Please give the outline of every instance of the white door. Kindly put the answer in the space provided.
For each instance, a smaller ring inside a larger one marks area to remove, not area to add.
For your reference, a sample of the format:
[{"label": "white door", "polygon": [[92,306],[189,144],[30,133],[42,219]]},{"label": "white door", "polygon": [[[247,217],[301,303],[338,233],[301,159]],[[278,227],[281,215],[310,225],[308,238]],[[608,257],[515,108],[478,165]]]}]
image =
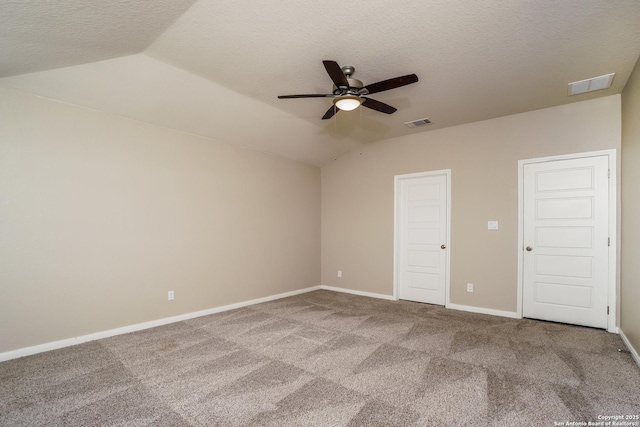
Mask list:
[{"label": "white door", "polygon": [[397,217],[396,242],[396,275],[398,294],[400,299],[443,305],[446,301],[448,216],[448,171],[432,174],[415,174],[396,177],[396,213]]},{"label": "white door", "polygon": [[591,157],[526,164],[523,169],[523,244],[523,316],[533,318],[607,329],[609,223],[608,156]]}]

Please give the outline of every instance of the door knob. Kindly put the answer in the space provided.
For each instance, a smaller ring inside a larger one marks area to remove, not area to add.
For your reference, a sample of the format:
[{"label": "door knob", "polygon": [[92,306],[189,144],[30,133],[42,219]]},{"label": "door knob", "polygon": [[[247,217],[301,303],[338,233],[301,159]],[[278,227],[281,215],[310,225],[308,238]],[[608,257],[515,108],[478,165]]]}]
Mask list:
[{"label": "door knob", "polygon": [[439,247],[441,247],[441,249],[446,249],[446,245],[443,244]]},{"label": "door knob", "polygon": [[530,246],[528,246],[524,249],[526,249],[526,251],[532,251],[532,247]]}]

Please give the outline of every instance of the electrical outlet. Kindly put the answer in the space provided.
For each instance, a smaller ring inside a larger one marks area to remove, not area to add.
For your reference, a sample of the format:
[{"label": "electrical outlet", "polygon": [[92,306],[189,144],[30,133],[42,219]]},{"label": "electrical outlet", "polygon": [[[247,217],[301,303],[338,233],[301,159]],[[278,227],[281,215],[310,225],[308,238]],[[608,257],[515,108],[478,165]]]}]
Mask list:
[{"label": "electrical outlet", "polygon": [[173,301],[174,299],[174,291],[168,291],[168,299],[169,301]]},{"label": "electrical outlet", "polygon": [[468,283],[467,286],[467,292],[473,292],[474,290],[474,285],[472,283]]},{"label": "electrical outlet", "polygon": [[338,278],[341,278],[342,276],[342,270],[338,270],[337,275]]}]

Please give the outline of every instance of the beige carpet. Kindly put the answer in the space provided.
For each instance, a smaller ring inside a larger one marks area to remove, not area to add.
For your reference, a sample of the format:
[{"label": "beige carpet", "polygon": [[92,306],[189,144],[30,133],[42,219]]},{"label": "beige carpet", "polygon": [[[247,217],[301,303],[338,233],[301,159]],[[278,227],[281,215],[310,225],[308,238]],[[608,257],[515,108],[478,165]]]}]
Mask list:
[{"label": "beige carpet", "polygon": [[529,320],[518,320],[460,312],[424,304],[386,301],[326,291],[315,292],[1,363],[0,368],[0,426],[10,426],[332,426],[553,426],[569,422],[597,422],[601,416],[640,415],[640,370],[628,354],[617,351],[624,346],[619,337],[600,330]]}]

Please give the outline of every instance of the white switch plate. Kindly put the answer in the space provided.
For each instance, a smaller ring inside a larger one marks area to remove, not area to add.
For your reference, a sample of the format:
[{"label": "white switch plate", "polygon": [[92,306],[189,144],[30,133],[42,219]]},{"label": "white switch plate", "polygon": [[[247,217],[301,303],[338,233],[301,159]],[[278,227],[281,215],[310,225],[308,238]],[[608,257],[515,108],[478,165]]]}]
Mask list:
[{"label": "white switch plate", "polygon": [[498,221],[488,221],[488,230],[498,230],[499,226],[499,225]]},{"label": "white switch plate", "polygon": [[170,301],[174,300],[174,291],[168,291],[168,300]]},{"label": "white switch plate", "polygon": [[338,270],[337,275],[338,278],[341,278],[342,276],[342,270]]},{"label": "white switch plate", "polygon": [[468,283],[467,286],[467,292],[473,292],[473,286],[475,286],[471,283]]}]

